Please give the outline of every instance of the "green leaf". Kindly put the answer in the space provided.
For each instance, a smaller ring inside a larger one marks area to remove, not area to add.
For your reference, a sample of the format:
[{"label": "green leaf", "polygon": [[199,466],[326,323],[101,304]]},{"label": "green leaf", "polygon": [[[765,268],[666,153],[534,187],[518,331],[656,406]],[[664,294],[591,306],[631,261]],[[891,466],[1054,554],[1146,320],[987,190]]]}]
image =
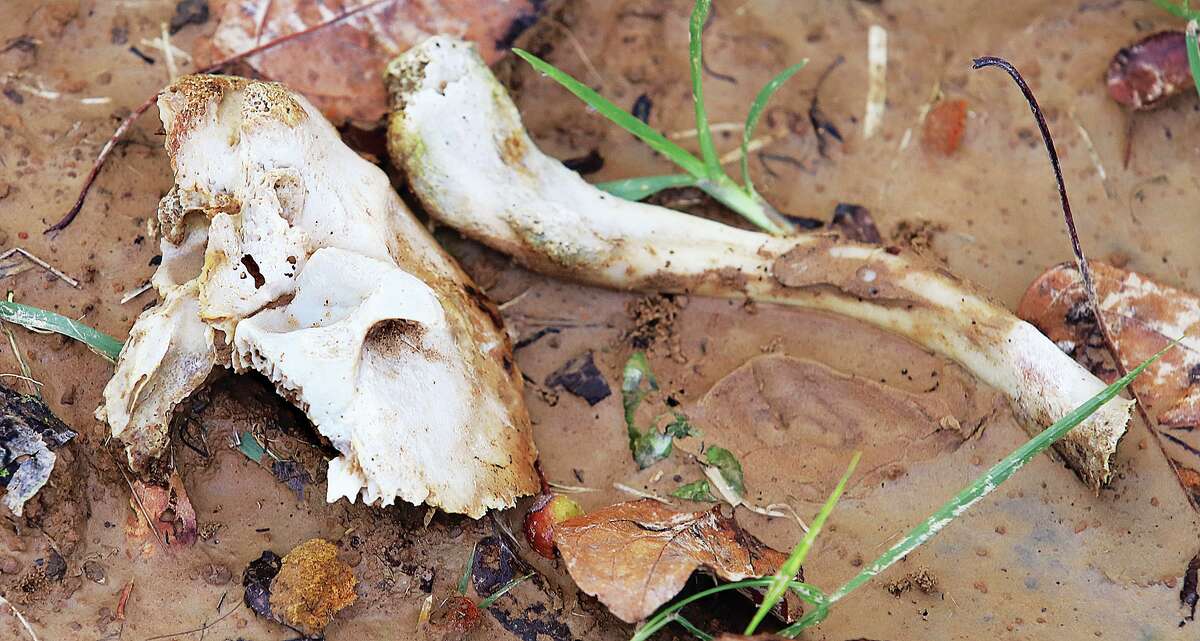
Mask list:
[{"label": "green leaf", "polygon": [[46,310],[5,300],[0,300],[0,320],[11,322],[31,330],[55,332],[82,342],[111,362],[115,362],[122,348],[122,342],[110,336],[62,315]]},{"label": "green leaf", "polygon": [[239,434],[237,445],[237,449],[243,453],[249,459],[257,463],[261,463],[262,459],[266,452],[265,449],[251,431],[244,431]]},{"label": "green leaf", "polygon": [[704,102],[703,87],[702,32],[709,15],[711,7],[711,0],[696,0],[693,9],[689,25],[689,53],[690,69],[697,136],[705,169],[705,175],[710,179],[715,179],[723,174],[715,149]]},{"label": "green leaf", "polygon": [[635,461],[640,469],[644,469],[657,462],[665,459],[671,454],[673,447],[673,440],[671,436],[650,428],[644,433],[638,433],[636,437],[631,435],[631,450]]},{"label": "green leaf", "polygon": [[622,388],[622,397],[625,420],[632,436],[636,429],[634,425],[636,410],[646,395],[658,389],[657,382],[650,368],[644,353],[639,351],[633,353],[627,361],[623,369]]},{"label": "green leaf", "polygon": [[685,484],[670,493],[670,496],[686,500],[701,502],[715,502],[718,500],[713,495],[708,481],[701,480]]},{"label": "green leaf", "polygon": [[757,194],[749,171],[748,148],[754,132],[761,115],[770,99],[783,83],[800,70],[808,63],[806,59],[784,70],[769,81],[760,91],[752,104],[745,123],[741,148],[741,172],[745,189],[752,194]]},{"label": "green leaf", "polygon": [[513,579],[498,589],[492,594],[480,602],[478,607],[482,610],[488,608],[495,603],[498,599],[521,583],[533,577],[535,573],[531,572]]},{"label": "green leaf", "polygon": [[780,599],[784,596],[789,582],[795,579],[816,537],[836,505],[857,465],[861,456],[861,452],[855,452],[845,472],[802,538],[797,544],[786,561],[779,568],[759,607],[743,634],[747,636],[753,635],[757,627]]},{"label": "green leaf", "polygon": [[716,446],[709,446],[705,452],[706,459],[709,465],[716,468],[729,486],[740,497],[745,496],[744,473],[739,461],[729,450]]},{"label": "green leaf", "polygon": [[599,113],[632,134],[694,176],[701,177],[706,175],[705,165],[691,154],[628,112],[620,108],[593,90],[564,72],[534,55],[519,48],[514,48],[512,52],[527,62],[538,71],[550,77]]},{"label": "green leaf", "polygon": [[[873,562],[868,565],[829,597],[828,604],[832,605],[883,571],[934,536],[973,505],[996,489],[1029,461],[1052,445],[1085,420],[1106,403],[1115,397],[1152,363],[1177,344],[1178,339],[1118,380],[1070,412],[1007,456],[957,494]],[[780,631],[781,636],[794,637],[806,628],[816,624],[816,611]]]},{"label": "green leaf", "polygon": [[640,201],[665,189],[677,187],[692,186],[697,183],[697,178],[687,174],[672,174],[670,175],[652,176],[619,180],[594,184],[594,186],[606,192],[624,199],[634,201]]},{"label": "green leaf", "polygon": [[458,594],[465,596],[467,592],[473,572],[473,568],[477,551],[478,541],[473,546],[469,557],[465,566],[464,572],[457,585]]},{"label": "green leaf", "polygon": [[1195,17],[1189,21],[1186,28],[1185,39],[1190,70],[1195,86],[1199,95],[1200,93],[1200,51],[1198,51],[1198,34],[1200,34],[1200,24]]},{"label": "green leaf", "polygon": [[665,427],[664,432],[668,435],[674,438],[681,438],[700,435],[700,431],[692,425],[686,416],[680,412],[674,412],[674,420]]}]

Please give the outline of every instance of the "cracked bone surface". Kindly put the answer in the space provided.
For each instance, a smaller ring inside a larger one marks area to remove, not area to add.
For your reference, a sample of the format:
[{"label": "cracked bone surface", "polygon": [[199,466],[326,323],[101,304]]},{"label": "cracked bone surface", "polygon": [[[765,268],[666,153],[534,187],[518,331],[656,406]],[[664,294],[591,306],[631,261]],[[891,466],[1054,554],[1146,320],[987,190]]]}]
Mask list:
[{"label": "cracked bone surface", "polygon": [[170,418],[178,405],[206,382],[215,366],[263,373],[284,397],[300,408],[341,454],[329,464],[327,497],[391,504],[397,498],[479,518],[487,509],[511,506],[516,498],[536,491],[535,449],[510,344],[497,311],[405,207],[382,172],[343,144],[336,130],[304,99],[278,84],[215,76],[183,76],[160,95],[159,106],[177,183],[158,209],[163,261],[152,281],[163,301],[137,318],[97,413],[125,443],[131,464],[140,468],[167,449]]},{"label": "cracked bone surface", "polygon": [[[825,234],[778,237],[739,229],[661,207],[622,200],[594,188],[556,160],[543,154],[528,137],[514,103],[470,45],[452,38],[434,36],[391,62],[386,74],[392,105],[389,127],[389,150],[427,212],[439,221],[544,273],[617,289],[690,293],[716,297],[743,298],[840,314],[888,329],[956,362],[1009,397],[1019,421],[1032,434],[1040,431],[1103,389],[1104,384],[1066,355],[1042,334],[964,282],[906,250],[850,242]],[[1097,490],[1111,475],[1110,459],[1125,429],[1133,403],[1117,397],[1057,443],[1056,449],[1087,485]]]}]

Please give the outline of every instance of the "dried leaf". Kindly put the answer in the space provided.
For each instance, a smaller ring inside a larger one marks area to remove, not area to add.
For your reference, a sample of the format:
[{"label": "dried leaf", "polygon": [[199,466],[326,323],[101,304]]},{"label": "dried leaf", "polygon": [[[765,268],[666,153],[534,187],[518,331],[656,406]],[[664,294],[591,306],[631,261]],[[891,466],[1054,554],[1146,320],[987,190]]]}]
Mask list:
[{"label": "dried leaf", "polygon": [[1189,88],[1192,83],[1187,53],[1185,34],[1181,31],[1164,31],[1152,34],[1117,52],[1110,64],[1106,78],[1108,92],[1113,101],[1136,110],[1149,110],[1160,106],[1173,96]]},{"label": "dried leaf", "polygon": [[[1200,328],[1200,297],[1155,281],[1143,275],[1090,260],[1102,312],[1112,335],[1113,344],[1126,368],[1131,368],[1164,347],[1174,338],[1185,337],[1179,346],[1148,367],[1144,375],[1134,381],[1133,388],[1149,413],[1164,431],[1169,456],[1184,465],[1200,468],[1200,439],[1182,429],[1200,425],[1200,341],[1193,337]],[[1026,292],[1017,308],[1017,314],[1037,327],[1077,361],[1106,381],[1114,380],[1118,373],[1110,361],[1075,265],[1071,263],[1055,266],[1038,277]]]},{"label": "dried leaf", "polygon": [[[489,64],[498,59],[521,28],[533,22],[529,17],[536,15],[535,3],[525,0],[413,0],[395,0],[360,13],[340,23],[250,57],[249,64],[266,77],[284,83],[305,95],[336,123],[347,120],[373,125],[385,114],[387,103],[381,76],[389,60],[432,34],[453,34],[475,42]],[[236,54],[286,35],[320,24],[373,0],[232,0],[225,5],[211,45],[220,57]]]},{"label": "dried leaf", "polygon": [[[630,623],[643,619],[677,594],[695,570],[702,568],[729,582],[772,575],[786,559],[786,555],[767,546],[739,527],[734,520],[722,516],[718,509],[689,513],[676,512],[654,501],[644,499],[610,506],[561,523],[555,529],[555,541],[571,576],[583,591],[598,598],[619,618]],[[788,613],[793,616],[800,611],[797,602],[789,604]]]},{"label": "dried leaf", "polygon": [[172,472],[167,485],[156,485],[139,480],[132,483],[137,496],[130,498],[130,506],[139,516],[132,534],[143,536],[151,532],[144,520],[148,518],[154,529],[153,535],[170,545],[184,547],[195,543],[197,536],[197,517],[178,472]]}]

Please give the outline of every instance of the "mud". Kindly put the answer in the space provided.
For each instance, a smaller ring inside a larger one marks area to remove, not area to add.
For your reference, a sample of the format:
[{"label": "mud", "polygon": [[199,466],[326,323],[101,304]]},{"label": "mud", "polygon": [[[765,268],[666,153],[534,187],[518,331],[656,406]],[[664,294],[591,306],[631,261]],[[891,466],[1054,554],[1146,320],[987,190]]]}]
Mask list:
[{"label": "mud", "polygon": [[[1200,123],[1195,97],[1186,94],[1135,118],[1130,164],[1122,167],[1130,115],[1108,97],[1103,78],[1114,51],[1178,22],[1148,2],[796,2],[719,2],[705,35],[707,100],[713,123],[740,123],[754,95],[774,72],[803,57],[811,63],[776,95],[759,133],[781,135],[750,162],[760,191],[783,212],[827,221],[839,202],[866,206],[879,226],[944,259],[948,267],[1012,309],[1030,282],[1048,266],[1072,258],[1043,151],[1023,100],[999,73],[967,71],[972,56],[1007,56],[1026,74],[1046,111],[1061,154],[1083,244],[1093,256],[1127,256],[1127,267],[1190,291],[1200,290],[1194,146]],[[62,337],[14,330],[19,348],[49,405],[80,436],[59,451],[55,472],[21,517],[0,516],[0,589],[44,639],[289,639],[296,634],[256,616],[242,604],[241,572],[266,549],[281,556],[312,537],[329,540],[355,573],[357,598],[325,632],[330,641],[415,638],[422,603],[452,595],[477,541],[496,563],[477,563],[470,595],[478,598],[530,567],[540,572],[487,610],[471,639],[622,639],[632,631],[573,588],[558,565],[535,556],[508,533],[521,531],[519,509],[477,522],[406,506],[382,509],[324,501],[327,448],[256,378],[221,381],[185,424],[170,454],[197,514],[199,542],[172,551],[130,532],[136,521],[119,447],[92,416],[112,366]],[[743,462],[751,500],[788,503],[812,515],[849,457],[846,433],[874,455],[818,540],[805,570],[807,580],[831,590],[959,487],[1026,439],[1005,403],[956,367],[893,336],[828,315],[692,297],[676,310],[651,360],[662,391]],[[1119,447],[1114,485],[1094,498],[1061,463],[1043,456],[898,566],[838,605],[810,639],[1099,638],[1189,639],[1196,634],[1179,592],[1191,584],[1200,525],[1145,426],[1135,422]],[[15,0],[0,7],[0,83],[0,251],[20,245],[82,282],[78,290],[36,268],[0,280],[18,301],[53,309],[123,338],[153,293],[119,301],[149,279],[159,252],[146,223],[172,180],[156,118],[148,113],[113,154],[76,223],[53,237],[40,232],[69,208],[93,158],[121,117],[170,79],[153,41],[177,12],[172,1]],[[517,42],[588,82],[625,108],[641,104],[651,125],[670,133],[693,128],[686,68],[688,1],[564,2],[551,23],[537,24]],[[592,350],[595,367],[610,381],[617,381],[638,324],[626,311],[639,297],[538,277],[450,233],[438,236],[501,309],[514,333],[517,365],[531,381],[544,381],[571,357]],[[697,466],[681,454],[640,473],[629,456],[618,397],[596,403],[564,393],[552,405],[538,385],[525,388],[547,480],[597,490],[573,496],[588,510],[629,498],[613,482],[661,494],[699,476]],[[536,143],[558,158],[602,157],[591,181],[666,173],[674,168],[545,79],[508,59],[500,63]],[[861,127],[866,91],[866,30],[873,23],[889,30],[888,101],[880,132],[864,141]],[[921,143],[921,118],[937,95],[968,102],[965,129],[953,155],[929,154]],[[300,496],[272,472],[233,447],[233,436],[245,431],[315,480]],[[795,522],[738,511],[738,521],[766,543],[787,550],[800,534]],[[723,406],[713,399],[762,364],[761,354],[788,364]],[[923,567],[939,580],[936,594],[908,591],[898,601],[885,587]],[[941,402],[936,413],[849,402],[847,393]],[[172,43],[186,53],[215,26],[195,19],[172,35]],[[0,613],[0,639],[26,638],[15,618]],[[7,344],[0,352],[0,373],[21,372]],[[739,144],[737,129],[716,134],[721,154]],[[820,72],[828,69],[816,120],[811,117]],[[745,416],[755,398],[774,419]],[[1105,172],[1094,163],[1080,128],[1087,131]],[[822,408],[840,405],[839,422],[825,421]],[[804,382],[815,371],[827,386]]]}]

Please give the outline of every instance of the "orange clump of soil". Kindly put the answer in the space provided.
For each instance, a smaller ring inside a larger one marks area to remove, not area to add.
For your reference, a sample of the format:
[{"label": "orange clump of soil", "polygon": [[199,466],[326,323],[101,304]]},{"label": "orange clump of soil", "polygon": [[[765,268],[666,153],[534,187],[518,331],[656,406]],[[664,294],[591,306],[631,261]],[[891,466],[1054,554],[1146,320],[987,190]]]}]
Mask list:
[{"label": "orange clump of soil", "polygon": [[310,634],[317,633],[325,627],[336,613],[356,601],[355,586],[357,582],[350,567],[337,556],[337,547],[324,539],[313,538],[297,546],[283,558],[281,568],[271,587],[271,609],[286,622]]}]

